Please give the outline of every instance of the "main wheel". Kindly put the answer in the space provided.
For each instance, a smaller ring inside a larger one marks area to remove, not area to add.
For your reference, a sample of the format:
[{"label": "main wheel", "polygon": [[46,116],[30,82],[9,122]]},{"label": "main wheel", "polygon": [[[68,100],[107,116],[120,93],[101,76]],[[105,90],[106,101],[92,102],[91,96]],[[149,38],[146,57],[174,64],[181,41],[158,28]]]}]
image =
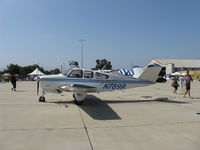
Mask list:
[{"label": "main wheel", "polygon": [[73,96],[74,100],[76,100],[74,93]]},{"label": "main wheel", "polygon": [[84,102],[82,101],[77,101],[75,95],[73,93],[74,102],[76,105],[80,105]]},{"label": "main wheel", "polygon": [[42,96],[39,98],[39,102],[45,102],[45,98],[46,97]]},{"label": "main wheel", "polygon": [[80,101],[74,100],[74,103],[77,105],[82,105],[83,101]]}]

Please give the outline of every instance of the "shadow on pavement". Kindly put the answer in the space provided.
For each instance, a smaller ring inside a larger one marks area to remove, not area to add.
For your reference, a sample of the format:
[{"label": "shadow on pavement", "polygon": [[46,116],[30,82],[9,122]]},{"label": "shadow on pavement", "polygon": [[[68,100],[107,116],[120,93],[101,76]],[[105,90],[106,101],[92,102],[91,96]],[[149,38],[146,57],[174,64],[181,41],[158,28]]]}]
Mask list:
[{"label": "shadow on pavement", "polygon": [[180,101],[170,100],[167,98],[158,98],[153,101],[156,101],[163,102],[170,103],[183,104],[187,104],[191,102]]},{"label": "shadow on pavement", "polygon": [[155,101],[161,102],[172,103],[183,104],[190,103],[188,102],[180,101],[170,100],[167,98],[159,98],[155,99],[151,100],[152,99],[148,100],[103,100],[107,103],[137,103],[152,102],[157,102]]},{"label": "shadow on pavement", "polygon": [[[128,103],[142,103],[147,102],[145,103],[154,102],[158,102],[171,103],[182,104],[186,104],[190,102],[170,100],[167,98],[159,98],[152,100],[102,100],[92,95],[87,95],[86,99],[84,100],[83,105],[79,105],[80,110],[81,109],[94,119],[99,120],[118,120],[123,119],[107,104]],[[62,104],[60,105],[73,104],[73,101],[57,101],[53,102],[49,102],[49,103]]]},{"label": "shadow on pavement", "polygon": [[85,99],[83,105],[78,106],[90,116],[94,119],[99,120],[117,120],[121,119],[119,115],[104,101],[92,95],[88,95],[86,99],[86,101]]},{"label": "shadow on pavement", "polygon": [[12,91],[15,92],[28,92],[25,90],[15,90],[17,91]]},{"label": "shadow on pavement", "polygon": [[83,104],[83,105],[78,106],[90,116],[94,119],[101,120],[117,120],[121,119],[119,115],[107,104],[111,103],[109,104],[120,103],[135,103],[152,102],[162,102],[171,103],[182,104],[186,104],[190,102],[178,101],[170,100],[167,98],[160,98],[152,100],[102,100],[92,95],[88,95],[86,99]]}]

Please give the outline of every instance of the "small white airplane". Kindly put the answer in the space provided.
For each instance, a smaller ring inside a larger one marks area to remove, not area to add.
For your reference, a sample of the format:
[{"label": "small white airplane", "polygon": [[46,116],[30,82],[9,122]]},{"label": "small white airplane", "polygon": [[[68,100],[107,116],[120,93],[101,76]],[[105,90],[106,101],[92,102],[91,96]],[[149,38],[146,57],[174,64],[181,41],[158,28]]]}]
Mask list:
[{"label": "small white airplane", "polygon": [[147,67],[146,68],[139,78],[135,78],[129,77],[115,73],[109,72],[111,73],[107,73],[100,71],[96,71],[84,69],[76,68],[73,69],[66,75],[61,74],[57,75],[40,76],[37,82],[37,96],[39,92],[39,84],[41,85],[42,89],[42,96],[40,96],[39,101],[40,102],[45,102],[45,99],[44,94],[50,92],[56,93],[69,92],[73,92],[74,102],[74,103],[78,105],[82,104],[84,100],[88,93],[92,93],[97,92],[97,93],[106,91],[121,90],[131,88],[144,86],[156,83],[156,80],[161,69],[161,67],[157,65],[151,65]]}]

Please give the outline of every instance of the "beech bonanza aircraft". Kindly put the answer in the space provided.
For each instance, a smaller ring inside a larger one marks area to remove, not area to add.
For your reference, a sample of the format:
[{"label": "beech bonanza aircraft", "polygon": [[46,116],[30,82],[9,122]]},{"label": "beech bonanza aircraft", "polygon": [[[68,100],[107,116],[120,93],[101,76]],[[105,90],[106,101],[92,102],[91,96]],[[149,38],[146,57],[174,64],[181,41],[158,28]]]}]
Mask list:
[{"label": "beech bonanza aircraft", "polygon": [[84,99],[87,95],[87,93],[90,93],[97,92],[97,93],[106,91],[121,90],[131,88],[144,86],[152,84],[154,84],[156,80],[161,69],[161,67],[157,65],[154,64],[147,67],[146,67],[145,71],[141,74],[139,78],[134,78],[121,75],[117,73],[107,73],[100,71],[96,71],[84,69],[76,68],[73,69],[66,75],[61,74],[57,75],[53,75],[43,76],[39,77],[38,81],[37,82],[37,96],[39,92],[39,84],[41,85],[42,89],[42,95],[39,99],[39,102],[45,102],[45,99],[44,94],[50,92],[56,93],[69,92],[73,92],[74,103],[78,105],[82,104]]}]

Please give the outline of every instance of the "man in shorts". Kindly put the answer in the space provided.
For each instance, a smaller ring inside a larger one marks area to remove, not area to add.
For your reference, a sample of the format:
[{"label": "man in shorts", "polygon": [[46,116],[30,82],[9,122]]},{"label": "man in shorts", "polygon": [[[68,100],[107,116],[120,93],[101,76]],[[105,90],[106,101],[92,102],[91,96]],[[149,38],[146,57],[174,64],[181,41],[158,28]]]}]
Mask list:
[{"label": "man in shorts", "polygon": [[184,96],[185,98],[188,93],[190,99],[191,98],[192,98],[190,94],[190,89],[191,81],[193,81],[193,80],[190,74],[189,75],[189,71],[187,71],[187,74],[184,79],[185,81],[186,90]]}]

